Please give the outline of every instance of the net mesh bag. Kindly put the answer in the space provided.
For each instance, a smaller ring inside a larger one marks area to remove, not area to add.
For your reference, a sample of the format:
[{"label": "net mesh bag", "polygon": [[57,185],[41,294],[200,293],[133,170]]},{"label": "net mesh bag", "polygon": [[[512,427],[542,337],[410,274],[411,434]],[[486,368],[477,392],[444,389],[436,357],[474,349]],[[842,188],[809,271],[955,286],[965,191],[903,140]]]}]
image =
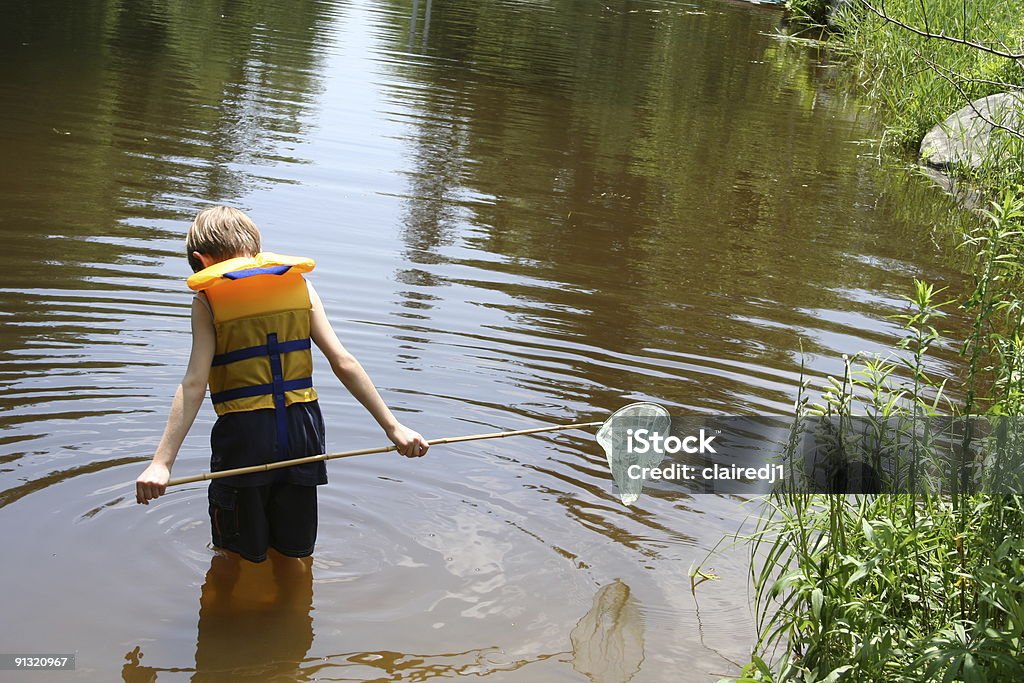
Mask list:
[{"label": "net mesh bag", "polygon": [[665,455],[663,450],[650,447],[644,454],[629,448],[630,435],[636,435],[645,429],[648,437],[658,434],[664,439],[669,434],[671,419],[667,410],[661,406],[653,403],[633,403],[617,410],[602,424],[595,437],[605,453],[622,504],[629,505],[636,501],[642,490],[643,478],[629,475],[631,466],[637,465],[641,468],[658,467]]}]

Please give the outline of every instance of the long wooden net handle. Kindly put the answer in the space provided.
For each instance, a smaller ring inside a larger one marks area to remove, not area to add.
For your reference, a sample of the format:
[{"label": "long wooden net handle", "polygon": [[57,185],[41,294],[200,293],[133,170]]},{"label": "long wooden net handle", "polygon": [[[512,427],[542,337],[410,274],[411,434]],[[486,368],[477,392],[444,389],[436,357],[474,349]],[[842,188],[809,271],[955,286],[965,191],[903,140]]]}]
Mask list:
[{"label": "long wooden net handle", "polygon": [[[261,472],[309,463],[372,454],[383,453],[398,450],[394,444],[386,447],[379,447],[328,454],[323,454],[247,467],[205,473],[169,480],[167,487],[201,481],[246,474]],[[430,446],[489,439],[598,426],[604,422],[591,422],[533,428],[520,430],[442,438],[428,441]]]}]

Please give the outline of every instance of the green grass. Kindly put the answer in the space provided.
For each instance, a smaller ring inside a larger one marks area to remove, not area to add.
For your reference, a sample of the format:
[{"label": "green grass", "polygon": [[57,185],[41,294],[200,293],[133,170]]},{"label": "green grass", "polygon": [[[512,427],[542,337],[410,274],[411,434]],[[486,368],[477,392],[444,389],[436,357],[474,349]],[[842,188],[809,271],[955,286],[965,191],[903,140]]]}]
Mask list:
[{"label": "green grass", "polygon": [[[863,0],[854,0],[833,15],[835,30],[829,44],[848,61],[851,75],[876,112],[884,128],[884,145],[913,153],[928,130],[978,97],[1024,88],[1024,60],[1008,58],[974,47],[916,34],[870,12]],[[1002,0],[869,0],[873,6],[896,20],[934,34],[943,34],[958,40],[966,40],[1005,53],[1024,53],[1024,15],[1019,4]],[[1003,159],[993,158],[979,170],[958,169],[991,197],[1010,185],[1024,185],[1024,149],[1019,138],[997,130],[997,144],[1008,149]],[[799,20],[823,23],[826,0],[789,0],[787,5]]]}]

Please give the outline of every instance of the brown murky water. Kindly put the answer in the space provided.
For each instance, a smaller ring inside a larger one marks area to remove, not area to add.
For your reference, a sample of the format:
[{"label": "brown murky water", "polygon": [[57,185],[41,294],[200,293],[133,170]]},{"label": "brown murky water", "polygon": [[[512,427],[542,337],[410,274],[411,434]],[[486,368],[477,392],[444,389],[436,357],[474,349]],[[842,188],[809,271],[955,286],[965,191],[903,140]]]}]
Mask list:
[{"label": "brown murky water", "polygon": [[[190,484],[145,509],[133,503],[133,481],[154,449],[188,352],[188,295],[180,243],[192,213],[212,201],[250,210],[271,250],[317,257],[314,281],[339,331],[403,421],[433,437],[602,417],[629,400],[656,400],[681,413],[784,414],[796,393],[802,355],[813,377],[839,370],[841,353],[883,350],[900,335],[892,316],[915,276],[958,287],[922,217],[949,213],[941,197],[914,177],[881,173],[862,139],[873,134],[858,105],[843,98],[820,54],[770,37],[783,20],[778,9],[724,0],[524,2],[466,0],[169,2],[57,1],[9,7],[0,34],[0,295],[4,325],[0,329],[0,528],[4,598],[0,652],[76,652],[76,673],[9,675],[31,681],[417,680],[472,675],[499,681],[705,681],[743,661],[753,634],[742,549],[711,562],[721,579],[689,592],[688,569],[752,511],[733,499],[646,494],[630,509],[615,501],[602,455],[589,434],[569,433],[436,448],[425,461],[383,456],[334,462],[321,496],[321,526],[311,581],[278,585],[265,571],[247,573],[233,596],[206,578],[212,562],[204,486]],[[382,444],[383,435],[320,363],[317,371],[331,451]],[[206,470],[212,409],[205,408],[174,469],[180,476]],[[938,373],[955,372],[956,358],[946,350],[933,363]]]}]

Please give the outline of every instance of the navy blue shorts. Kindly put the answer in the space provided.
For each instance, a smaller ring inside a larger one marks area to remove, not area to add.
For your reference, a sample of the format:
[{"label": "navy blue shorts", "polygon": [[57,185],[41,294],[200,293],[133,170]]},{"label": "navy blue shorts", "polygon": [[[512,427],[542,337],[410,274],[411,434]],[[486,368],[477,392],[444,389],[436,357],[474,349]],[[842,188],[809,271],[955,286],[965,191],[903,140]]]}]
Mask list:
[{"label": "navy blue shorts", "polygon": [[235,487],[213,480],[210,484],[208,493],[213,545],[218,548],[236,552],[247,560],[258,563],[266,560],[268,548],[273,548],[285,556],[306,557],[313,553],[317,530],[317,508],[316,487],[285,483],[276,483],[259,486]]},{"label": "navy blue shorts", "polygon": [[[265,560],[270,547],[287,556],[304,557],[312,554],[317,532],[316,486],[327,483],[325,462],[321,461],[250,474],[227,477],[211,481],[208,494],[214,547],[235,552],[253,563]],[[293,403],[287,407],[288,453],[279,453],[275,409],[264,409],[226,414],[218,417],[211,433],[211,468],[214,472],[322,454],[325,450],[324,425],[318,402]]]},{"label": "navy blue shorts", "polygon": [[[301,403],[293,403],[286,408],[288,429],[288,453],[278,453],[277,440],[277,423],[274,408],[232,413],[219,416],[211,431],[211,468],[214,472],[321,454],[325,452],[325,432],[323,418],[317,401]],[[260,486],[273,483],[288,483],[310,486],[327,484],[326,465],[323,461],[263,472],[222,478],[219,482],[236,487]]]}]

